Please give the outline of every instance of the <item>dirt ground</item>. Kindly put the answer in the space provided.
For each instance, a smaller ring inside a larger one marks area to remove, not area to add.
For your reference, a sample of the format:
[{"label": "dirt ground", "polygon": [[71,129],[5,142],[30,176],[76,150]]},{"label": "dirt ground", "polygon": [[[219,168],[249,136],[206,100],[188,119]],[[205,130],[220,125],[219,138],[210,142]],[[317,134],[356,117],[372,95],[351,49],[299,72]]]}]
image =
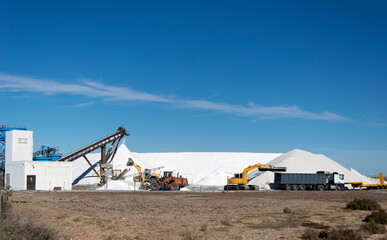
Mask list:
[{"label": "dirt ground", "polygon": [[[382,190],[374,191],[343,191],[339,192],[331,191],[318,192],[314,191],[297,192],[289,191],[274,191],[214,193],[166,192],[36,192],[14,192],[10,199],[14,210],[36,223],[54,229],[62,239],[67,239],[299,239],[305,229],[309,227],[317,229],[340,227],[358,230],[365,216],[371,213],[367,211],[356,211],[344,209],[347,202],[357,198],[367,198],[376,200],[387,210],[387,190]],[[371,239],[387,239],[386,237],[379,234],[365,237]],[[292,213],[286,214],[282,211],[286,207],[290,208]]]}]

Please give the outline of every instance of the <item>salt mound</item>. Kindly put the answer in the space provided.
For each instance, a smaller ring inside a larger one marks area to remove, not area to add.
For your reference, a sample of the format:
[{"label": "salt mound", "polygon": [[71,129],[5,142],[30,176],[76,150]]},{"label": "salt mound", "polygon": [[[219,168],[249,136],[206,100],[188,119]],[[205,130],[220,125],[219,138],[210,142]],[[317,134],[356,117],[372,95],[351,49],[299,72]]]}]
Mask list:
[{"label": "salt mound", "polygon": [[110,181],[109,181],[104,185],[96,189],[96,190],[133,190],[133,186],[132,189],[130,185],[123,181],[116,180],[112,180]]},{"label": "salt mound", "polygon": [[218,168],[213,171],[208,175],[195,183],[197,185],[206,185],[223,186],[227,184],[227,177],[233,175],[235,169],[231,168],[219,167],[221,168]]},{"label": "salt mound", "polygon": [[[367,177],[359,173],[353,169],[349,170],[324,155],[319,154],[315,154],[297,149],[284,154],[260,153],[132,153],[123,143],[119,147],[112,163],[115,170],[129,170],[124,181],[111,181],[105,188],[108,190],[134,190],[133,176],[138,174],[137,170],[132,166],[130,167],[126,166],[128,158],[132,158],[134,162],[143,168],[153,168],[161,166],[166,167],[156,172],[159,173],[165,170],[174,170],[174,174],[178,174],[187,178],[190,185],[219,186],[226,185],[227,177],[232,177],[234,173],[241,173],[245,167],[258,163],[267,164],[277,167],[286,167],[288,173],[314,173],[318,171],[322,171],[337,172],[345,176],[344,180],[347,182],[356,182],[360,181],[366,184],[378,183],[378,180]],[[98,177],[82,157],[72,162],[72,166],[73,185],[91,185],[96,184],[100,181]],[[274,172],[262,172],[255,170],[248,173],[248,179],[252,185],[258,185],[262,189],[269,188],[274,181]],[[87,154],[87,157],[96,170],[99,171],[100,152],[92,154]],[[136,189],[140,184],[136,183]]]},{"label": "salt mound", "polygon": [[274,172],[266,171],[265,172],[261,172],[261,174],[253,179],[249,182],[249,185],[255,185],[259,186],[260,189],[271,189],[271,185],[273,184],[274,180]]},{"label": "salt mound", "polygon": [[[232,176],[234,173],[243,171],[244,167],[258,163],[265,163],[281,155],[277,153],[214,153],[203,152],[167,153],[133,153],[123,144],[121,143],[112,162],[113,169],[123,171],[128,168],[129,172],[126,175],[125,181],[131,186],[133,186],[133,176],[138,174],[137,170],[133,167],[126,166],[128,159],[132,158],[136,164],[140,165],[142,169],[149,168],[153,168],[161,166],[165,166],[165,168],[155,172],[160,173],[164,170],[171,170],[188,179],[189,184],[212,185],[225,185],[227,180],[227,176]],[[72,166],[73,185],[94,185],[99,182],[99,178],[87,163],[84,158],[79,158],[72,162]],[[92,153],[86,155],[98,173],[99,171],[100,153]],[[137,183],[136,189],[139,184]]]},{"label": "salt mound", "polygon": [[188,179],[189,184],[214,185],[225,185],[227,176],[232,176],[233,173],[242,172],[247,166],[259,163],[266,163],[281,155],[277,153],[244,153],[222,152],[183,152],[179,153],[132,153],[138,161],[152,167],[165,166],[164,170],[174,170],[174,173],[178,173]]},{"label": "salt mound", "polygon": [[362,181],[363,183],[367,182],[371,184],[374,183],[374,184],[378,184],[380,181],[379,179],[375,179],[367,176],[365,176],[361,174],[357,171],[355,169],[351,168],[350,171],[355,174],[360,178],[358,179],[362,179],[361,183]]}]

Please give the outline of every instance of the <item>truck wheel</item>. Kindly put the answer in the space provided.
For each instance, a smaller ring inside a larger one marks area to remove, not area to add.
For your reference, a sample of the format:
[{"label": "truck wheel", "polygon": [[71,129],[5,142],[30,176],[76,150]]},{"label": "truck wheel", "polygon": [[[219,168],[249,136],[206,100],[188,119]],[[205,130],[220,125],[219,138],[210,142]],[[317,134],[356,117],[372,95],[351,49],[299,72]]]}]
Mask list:
[{"label": "truck wheel", "polygon": [[342,190],[342,186],[340,185],[336,185],[336,189],[337,191],[341,191]]},{"label": "truck wheel", "polygon": [[259,186],[255,185],[248,185],[249,190],[258,191],[259,190]]},{"label": "truck wheel", "polygon": [[170,188],[171,191],[175,191],[179,190],[179,186],[176,182],[172,182],[174,183],[171,183],[169,188]]},{"label": "truck wheel", "polygon": [[297,185],[293,185],[293,189],[294,191],[298,191],[299,190],[299,186]]},{"label": "truck wheel", "polygon": [[324,190],[324,186],[322,185],[318,185],[317,188],[318,191],[323,191]]},{"label": "truck wheel", "polygon": [[302,191],[306,190],[306,186],[304,185],[300,185],[299,188],[300,191]]},{"label": "truck wheel", "polygon": [[292,191],[292,185],[288,184],[286,184],[286,188],[285,186],[286,190],[290,191],[291,189]]},{"label": "truck wheel", "polygon": [[160,190],[160,184],[157,182],[153,182],[150,187],[151,191],[156,191]]}]

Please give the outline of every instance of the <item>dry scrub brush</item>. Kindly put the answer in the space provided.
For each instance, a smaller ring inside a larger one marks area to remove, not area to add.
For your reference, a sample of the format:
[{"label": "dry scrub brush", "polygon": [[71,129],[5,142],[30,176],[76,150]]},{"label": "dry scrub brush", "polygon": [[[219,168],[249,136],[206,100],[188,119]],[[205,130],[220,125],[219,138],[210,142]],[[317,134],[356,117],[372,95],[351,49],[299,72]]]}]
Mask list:
[{"label": "dry scrub brush", "polygon": [[2,230],[0,235],[0,239],[5,240],[27,240],[31,239],[48,240],[57,239],[56,233],[52,230],[42,226],[40,226],[28,219],[27,220],[22,218],[21,215],[17,214],[12,210],[11,206],[8,201],[8,195],[4,194],[4,197],[2,194],[2,213],[1,211],[2,217]]},{"label": "dry scrub brush", "polygon": [[368,199],[354,199],[354,200],[348,203],[347,202],[346,209],[359,210],[380,210],[381,208],[380,204],[374,200]]}]

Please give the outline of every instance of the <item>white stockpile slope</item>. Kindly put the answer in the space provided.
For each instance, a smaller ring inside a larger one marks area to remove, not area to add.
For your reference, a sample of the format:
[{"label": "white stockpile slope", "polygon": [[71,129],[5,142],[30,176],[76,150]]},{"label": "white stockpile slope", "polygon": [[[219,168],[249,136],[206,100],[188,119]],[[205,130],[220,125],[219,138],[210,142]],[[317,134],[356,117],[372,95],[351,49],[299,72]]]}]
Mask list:
[{"label": "white stockpile slope", "polygon": [[[101,187],[101,190],[133,190],[134,185],[133,180],[133,176],[138,174],[137,170],[133,167],[126,166],[128,159],[132,158],[136,164],[140,165],[142,169],[149,168],[155,168],[161,166],[166,167],[156,172],[172,170],[176,174],[178,173],[188,179],[190,185],[200,185],[217,186],[226,185],[227,177],[231,177],[235,173],[242,172],[245,167],[258,163],[267,164],[277,167],[286,167],[288,173],[314,173],[317,171],[322,171],[337,172],[345,175],[345,182],[356,181],[361,181],[367,184],[379,182],[377,180],[367,177],[357,172],[353,169],[349,170],[324,155],[315,154],[297,149],[283,154],[259,153],[150,153],[133,153],[124,145],[120,145],[113,161],[113,169],[129,169],[125,179],[119,183],[110,182],[110,185]],[[82,157],[73,162],[73,172],[72,174],[75,185],[92,185],[98,183],[99,179]],[[269,189],[274,180],[274,172],[261,172],[255,170],[247,174],[251,184],[260,186],[263,189]],[[97,171],[99,171],[98,162],[100,158],[100,153],[86,155]]]},{"label": "white stockpile slope", "polygon": [[[190,185],[226,185],[227,176],[237,172],[242,172],[244,168],[250,165],[258,163],[266,163],[282,154],[276,153],[221,153],[196,152],[176,153],[133,153],[122,143],[119,147],[112,163],[114,169],[119,169],[122,171],[127,168],[129,171],[126,175],[125,181],[129,186],[127,189],[131,186],[133,189],[133,175],[137,175],[137,170],[133,167],[126,166],[128,159],[132,158],[136,164],[141,166],[143,169],[164,166],[166,167],[156,172],[168,171],[168,170],[187,178]],[[89,185],[98,184],[99,179],[83,157],[73,161],[73,180],[76,185]],[[93,164],[98,172],[100,167],[96,163],[100,160],[100,153],[86,154],[89,161]]]},{"label": "white stockpile slope", "polygon": [[275,153],[243,153],[221,152],[183,152],[181,153],[133,153],[140,163],[145,163],[149,166],[157,167],[158,166],[165,166],[164,170],[174,170],[174,173],[178,173],[184,177],[186,177],[191,185],[225,185],[227,181],[227,177],[234,173],[241,172],[248,166],[258,163],[266,163],[282,154]]},{"label": "white stockpile slope", "polygon": [[[72,162],[73,166],[72,167],[73,185],[93,185],[99,183],[99,178],[91,168],[84,158],[82,157]],[[129,172],[125,175],[132,176],[138,174],[137,170],[132,166],[132,167],[127,166],[128,159],[131,158],[135,161],[136,164],[142,164],[137,162],[134,156],[125,145],[120,145],[117,151],[113,161],[111,162],[113,165],[113,169],[118,170],[124,171],[125,169],[129,169]],[[85,155],[98,173],[99,171],[100,153],[92,153]],[[115,190],[119,186],[113,187],[114,183],[110,183],[113,189],[110,190]],[[133,182],[132,178],[126,180]],[[142,167],[148,167],[145,163]],[[130,187],[125,187],[126,191]],[[133,184],[129,184],[132,186],[133,191]]]},{"label": "white stockpile slope", "polygon": [[[355,173],[347,169],[331,159],[323,155],[319,154],[315,154],[297,149],[286,153],[267,163],[276,167],[286,167],[288,173],[315,173],[318,171],[322,171],[337,172],[344,175],[344,179],[346,182],[361,181],[364,183],[369,184],[377,182],[376,180],[364,176],[357,172]],[[258,185],[263,188],[269,188],[269,184],[274,182],[274,172],[266,172],[251,180],[250,184]]]}]

